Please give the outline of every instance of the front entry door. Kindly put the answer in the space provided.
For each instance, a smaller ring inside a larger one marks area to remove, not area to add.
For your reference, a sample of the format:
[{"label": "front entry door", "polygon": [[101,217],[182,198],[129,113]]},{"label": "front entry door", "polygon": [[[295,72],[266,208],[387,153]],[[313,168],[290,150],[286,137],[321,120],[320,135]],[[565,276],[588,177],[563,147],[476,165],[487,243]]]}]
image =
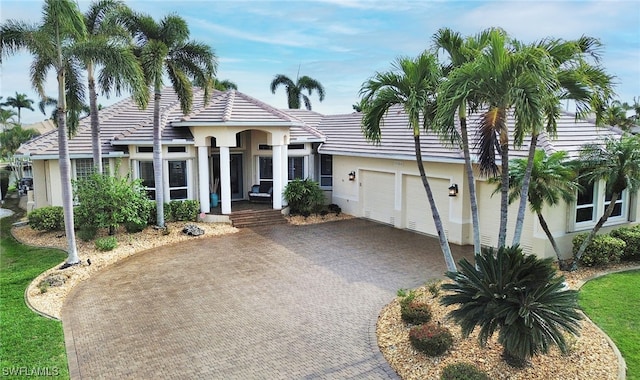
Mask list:
[{"label": "front entry door", "polygon": [[[230,153],[230,170],[231,196],[232,200],[244,199],[243,176],[243,153]],[[212,176],[213,180],[220,178],[220,154],[216,154],[212,156],[213,162],[212,168],[214,172]],[[220,191],[218,188],[218,195]]]}]

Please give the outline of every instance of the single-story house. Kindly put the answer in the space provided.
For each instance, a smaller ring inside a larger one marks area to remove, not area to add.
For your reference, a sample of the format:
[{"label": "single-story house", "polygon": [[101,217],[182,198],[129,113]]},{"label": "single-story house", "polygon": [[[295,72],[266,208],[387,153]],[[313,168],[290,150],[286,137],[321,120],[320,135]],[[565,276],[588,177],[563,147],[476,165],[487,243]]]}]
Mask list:
[{"label": "single-story house", "polygon": [[[194,89],[194,109],[188,116],[181,113],[177,95],[168,87],[162,93],[161,116],[163,155],[164,191],[166,200],[197,199],[210,220],[228,220],[235,200],[246,200],[253,186],[260,184],[271,189],[273,209],[284,209],[282,193],[288,181],[297,178],[310,178],[318,182],[326,194],[327,201],[339,205],[344,212],[417,232],[435,235],[436,231],[416,163],[412,136],[406,116],[400,108],[391,109],[385,118],[380,144],[372,144],[364,139],[361,129],[361,114],[325,115],[305,110],[280,110],[238,91],[215,92],[207,105],[203,103],[203,90]],[[155,196],[152,156],[153,105],[140,111],[130,97],[100,111],[101,139],[105,171],[127,173],[143,180],[151,199]],[[432,133],[423,133],[422,150],[426,169],[449,241],[458,245],[472,244],[472,221],[462,152],[457,148],[446,146]],[[564,252],[570,254],[573,234],[589,230],[595,223],[607,204],[605,184],[594,184],[577,202],[543,210],[550,228]],[[17,154],[29,156],[33,163],[34,183],[34,207],[61,205],[57,131],[51,131],[23,145]],[[610,128],[599,128],[589,121],[577,120],[568,112],[558,119],[558,133],[554,139],[542,134],[537,145],[549,153],[563,149],[575,158],[582,144],[610,136],[620,136],[620,131]],[[492,196],[495,186],[476,176],[482,245],[497,245],[500,196]],[[69,142],[73,178],[82,178],[92,171],[90,119],[85,117],[81,122],[78,132]],[[525,252],[544,257],[555,256],[535,216],[527,211],[521,245]],[[636,195],[625,192],[606,227],[635,223],[640,210]],[[212,207],[210,194],[216,186],[221,206]],[[526,157],[528,141],[521,150],[511,150],[512,157]],[[510,232],[513,233],[517,203],[510,208]],[[470,117],[469,126],[476,124]]]}]

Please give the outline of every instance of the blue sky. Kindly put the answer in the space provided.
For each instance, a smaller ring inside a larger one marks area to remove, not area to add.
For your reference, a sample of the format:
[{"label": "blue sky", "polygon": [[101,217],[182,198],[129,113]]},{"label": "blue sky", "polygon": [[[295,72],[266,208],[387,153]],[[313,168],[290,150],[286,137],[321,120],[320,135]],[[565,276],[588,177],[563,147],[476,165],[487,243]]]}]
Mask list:
[{"label": "blue sky", "polygon": [[[279,108],[286,108],[286,95],[282,86],[273,95],[268,87],[275,74],[284,74],[294,79],[298,73],[317,79],[326,88],[326,99],[321,103],[315,94],[311,96],[313,110],[326,114],[349,113],[356,102],[361,85],[377,71],[387,71],[398,56],[415,56],[431,46],[431,37],[440,27],[448,27],[465,35],[475,34],[487,27],[501,27],[514,37],[526,43],[546,37],[571,39],[586,35],[598,38],[604,43],[603,64],[607,71],[616,77],[618,99],[631,102],[634,97],[640,97],[640,4],[637,0],[621,1],[386,1],[360,0],[284,1],[183,1],[156,0],[152,1],[126,1],[130,7],[159,19],[168,14],[175,13],[183,17],[190,26],[192,39],[211,45],[219,58],[218,78],[234,81],[241,91]],[[26,93],[34,100],[39,100],[29,81],[30,56],[24,54],[4,58],[1,69],[0,95],[5,98],[16,93]],[[42,1],[2,0],[0,4],[0,20],[15,19],[37,22],[41,16]],[[36,108],[35,112],[23,110],[22,123],[36,122],[46,118]],[[57,87],[52,74],[47,84],[47,92],[55,97]],[[101,105],[110,105],[120,98],[100,98]],[[88,1],[79,1],[81,11],[87,10]]]}]

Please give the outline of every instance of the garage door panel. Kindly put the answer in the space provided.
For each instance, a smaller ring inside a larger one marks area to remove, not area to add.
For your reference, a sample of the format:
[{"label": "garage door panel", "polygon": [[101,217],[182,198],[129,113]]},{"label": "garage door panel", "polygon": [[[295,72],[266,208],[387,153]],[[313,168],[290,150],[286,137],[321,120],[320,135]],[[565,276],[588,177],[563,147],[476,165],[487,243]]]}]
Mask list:
[{"label": "garage door panel", "polygon": [[[405,226],[409,229],[432,235],[437,235],[437,231],[433,220],[433,216],[426,192],[419,176],[405,176],[404,181]],[[449,180],[434,178],[429,178],[429,183],[445,230],[445,234],[448,233],[449,219],[449,201],[448,194]]]},{"label": "garage door panel", "polygon": [[367,218],[384,223],[394,224],[394,211],[395,189],[394,181],[395,175],[391,173],[372,171],[361,171],[361,177],[363,200],[363,216]]}]

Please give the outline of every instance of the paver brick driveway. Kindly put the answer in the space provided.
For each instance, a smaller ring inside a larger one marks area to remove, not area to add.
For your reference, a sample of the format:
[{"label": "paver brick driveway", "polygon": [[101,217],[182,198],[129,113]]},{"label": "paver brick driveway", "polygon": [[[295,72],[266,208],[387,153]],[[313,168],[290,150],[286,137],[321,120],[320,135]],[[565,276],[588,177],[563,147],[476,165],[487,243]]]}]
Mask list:
[{"label": "paver brick driveway", "polygon": [[[394,297],[397,289],[415,287],[444,273],[445,265],[436,239],[360,219],[353,219],[310,226],[281,225],[257,229],[245,229],[236,234],[198,239],[149,251],[118,263],[78,286],[64,305],[62,316],[71,374],[73,379],[173,378],[234,379],[379,379],[398,378],[377,349],[375,326],[379,310]],[[452,246],[456,260],[471,256],[471,249]]]}]

